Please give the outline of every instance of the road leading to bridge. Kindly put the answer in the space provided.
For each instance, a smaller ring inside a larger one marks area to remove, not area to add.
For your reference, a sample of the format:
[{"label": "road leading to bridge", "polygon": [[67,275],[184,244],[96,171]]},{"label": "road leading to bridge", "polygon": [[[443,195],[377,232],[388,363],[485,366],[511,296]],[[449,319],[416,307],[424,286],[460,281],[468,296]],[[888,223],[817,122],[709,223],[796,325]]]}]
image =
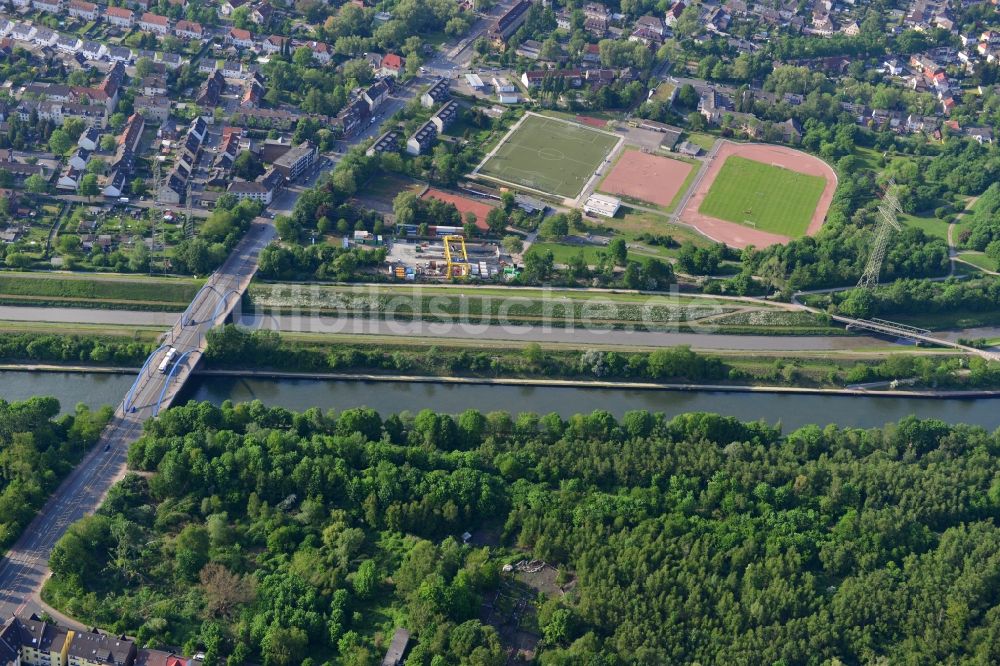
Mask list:
[{"label": "road leading to bridge", "polygon": [[[42,612],[37,595],[49,572],[47,564],[53,546],[71,524],[97,509],[110,487],[125,475],[128,446],[141,435],[143,422],[170,405],[204,352],[206,331],[224,320],[239,301],[256,271],[260,252],[275,236],[274,227],[267,218],[257,217],[236,249],[199,292],[187,310],[164,336],[164,347],[151,358],[147,368],[140,373],[133,388],[116,410],[98,445],[91,450],[56,491],[0,563],[0,615],[7,618],[11,613]],[[169,345],[177,349],[176,371],[169,374],[160,373],[157,368]]]}]

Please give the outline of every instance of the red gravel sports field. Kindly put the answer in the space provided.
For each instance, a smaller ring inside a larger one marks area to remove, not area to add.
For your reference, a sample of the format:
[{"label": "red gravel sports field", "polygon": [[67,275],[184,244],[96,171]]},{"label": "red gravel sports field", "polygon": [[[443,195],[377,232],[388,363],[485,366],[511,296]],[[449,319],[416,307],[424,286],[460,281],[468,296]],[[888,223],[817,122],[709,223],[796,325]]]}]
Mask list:
[{"label": "red gravel sports field", "polygon": [[662,206],[670,206],[693,167],[690,163],[633,150],[626,150],[600,187],[601,191],[643,201]]},{"label": "red gravel sports field", "polygon": [[451,193],[430,187],[421,198],[432,198],[455,205],[464,218],[467,212],[473,212],[476,216],[476,227],[481,231],[485,231],[489,229],[485,219],[493,207],[479,200]]},{"label": "red gravel sports field", "polygon": [[835,171],[824,161],[808,154],[788,147],[764,144],[740,144],[724,141],[695,188],[681,213],[679,221],[692,226],[710,238],[736,248],[743,248],[750,245],[761,247],[790,242],[791,238],[778,234],[765,231],[743,224],[722,220],[703,214],[699,210],[727,158],[735,156],[809,175],[822,177],[826,183],[806,230],[806,235],[815,235],[822,227],[834,196],[838,180]]}]

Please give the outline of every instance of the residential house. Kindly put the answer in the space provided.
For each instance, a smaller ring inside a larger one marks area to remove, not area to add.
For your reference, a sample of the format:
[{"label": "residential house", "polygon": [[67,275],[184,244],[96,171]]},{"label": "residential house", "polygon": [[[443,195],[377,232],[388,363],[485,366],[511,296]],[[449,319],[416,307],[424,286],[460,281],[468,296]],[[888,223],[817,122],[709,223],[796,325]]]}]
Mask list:
[{"label": "residential house", "polygon": [[715,124],[719,123],[724,114],[733,112],[733,104],[729,99],[714,89],[708,89],[701,96],[698,106],[698,111],[710,123]]},{"label": "residential house", "polygon": [[66,664],[69,645],[76,633],[43,621],[37,615],[33,614],[29,617],[14,615],[6,619],[0,632],[0,662],[7,664]]},{"label": "residential house", "polygon": [[23,42],[30,42],[36,32],[35,26],[22,23],[18,23],[11,29],[10,34],[13,39]]},{"label": "residential house", "polygon": [[664,21],[657,16],[649,15],[645,15],[638,18],[634,26],[636,30],[647,30],[657,35],[662,38],[667,34],[667,27]]},{"label": "residential house", "polygon": [[13,179],[14,183],[19,186],[29,177],[37,174],[47,181],[51,178],[51,174],[43,165],[35,164],[28,164],[12,161],[10,152],[9,150],[5,159],[0,159],[0,170],[9,173]]},{"label": "residential house", "polygon": [[84,170],[89,162],[91,151],[78,147],[68,161],[68,165],[79,170]]},{"label": "residential house", "polygon": [[520,56],[535,60],[539,59],[541,54],[542,44],[538,41],[528,39],[516,47],[515,53]]},{"label": "residential house", "polygon": [[[673,27],[685,9],[685,3],[681,0],[676,0],[667,12],[665,18],[665,24],[669,27]],[[744,14],[745,12],[745,4],[744,6]]]},{"label": "residential house", "polygon": [[272,202],[274,196],[281,188],[285,179],[284,173],[272,166],[268,171],[261,175],[254,181],[235,180],[229,185],[228,192],[240,199],[250,199],[266,206]]},{"label": "residential house", "polygon": [[60,51],[71,53],[76,53],[82,45],[82,41],[74,35],[64,35],[59,37],[56,43],[56,48]]},{"label": "residential house", "polygon": [[156,33],[162,35],[167,35],[169,28],[169,21],[168,17],[148,12],[144,12],[138,22],[138,27],[143,31]]},{"label": "residential house", "polygon": [[201,86],[195,98],[195,103],[204,108],[213,108],[218,105],[220,97],[226,86],[225,80],[221,72],[216,69]]},{"label": "residential house", "polygon": [[60,175],[56,182],[56,188],[65,190],[74,191],[78,189],[79,183],[84,173],[81,169],[68,165]]},{"label": "residential house", "polygon": [[50,47],[54,46],[59,37],[58,33],[45,27],[37,26],[31,41],[40,46],[46,47]]},{"label": "residential house", "polygon": [[277,35],[270,35],[261,42],[261,51],[266,54],[271,55],[281,52],[287,39],[287,38]]},{"label": "residential house", "polygon": [[604,38],[608,32],[608,21],[603,19],[595,18],[586,18],[584,24],[584,30],[589,33],[594,37],[600,39]]},{"label": "residential house", "polygon": [[389,97],[390,92],[390,88],[386,80],[378,80],[362,93],[362,97],[369,106],[369,112],[372,113]]},{"label": "residential house", "polygon": [[166,79],[162,74],[153,74],[143,78],[139,84],[142,94],[147,96],[166,95],[168,89]]},{"label": "residential house", "polygon": [[405,59],[397,54],[389,53],[382,57],[378,74],[381,76],[393,76],[398,77],[405,72]]},{"label": "residential house", "polygon": [[629,41],[641,43],[652,48],[656,48],[663,43],[663,36],[658,32],[645,28],[636,28],[629,37]]},{"label": "residential house", "polygon": [[265,0],[255,5],[251,11],[249,19],[255,24],[261,26],[265,26],[269,24],[274,12],[274,8]]},{"label": "residential house", "polygon": [[199,40],[203,38],[204,34],[204,30],[201,24],[197,22],[185,20],[177,20],[174,29],[175,34],[178,38],[193,40]]},{"label": "residential house", "polygon": [[582,56],[582,62],[589,64],[599,64],[601,61],[600,52],[600,48],[598,44],[587,44],[584,48]]},{"label": "residential house", "polygon": [[32,7],[39,10],[51,13],[59,13],[62,9],[62,4],[61,0],[32,0]]},{"label": "residential house", "polygon": [[97,127],[91,126],[86,129],[80,136],[77,143],[78,146],[89,151],[95,151],[99,148],[101,133]]},{"label": "residential house", "polygon": [[[285,109],[240,108],[233,113],[231,120],[233,124],[243,127],[253,128],[286,130],[292,128],[301,116]],[[361,104],[366,107],[362,100]]]},{"label": "residential house", "polygon": [[250,48],[254,46],[254,41],[252,33],[247,30],[234,27],[230,29],[225,39],[226,43],[234,46],[238,48]]},{"label": "residential house", "polygon": [[112,62],[130,63],[132,60],[132,51],[127,47],[113,46],[107,49],[107,55]]},{"label": "residential house", "polygon": [[67,102],[75,98],[73,89],[68,86],[58,84],[39,83],[35,84],[29,84],[24,87],[22,91],[22,99],[26,98],[30,99],[35,98],[61,102]]},{"label": "residential house", "polygon": [[434,123],[429,120],[420,126],[414,134],[407,140],[406,152],[412,155],[417,156],[426,152],[433,144],[437,137],[437,128]]},{"label": "residential house", "polygon": [[134,14],[132,10],[121,7],[107,6],[104,11],[104,15],[109,24],[128,30],[132,28],[134,21]]},{"label": "residential house", "polygon": [[224,17],[230,17],[235,10],[244,5],[247,4],[248,0],[225,0],[220,6],[219,12]]},{"label": "residential house", "polygon": [[161,64],[167,69],[174,70],[179,68],[183,63],[182,59],[177,53],[160,51],[156,55],[155,63]]},{"label": "residential house", "polygon": [[74,632],[69,644],[67,655],[69,663],[90,666],[94,664],[106,664],[110,666],[130,666],[134,663],[137,653],[137,649],[134,643],[122,637],[117,637],[99,633],[95,630],[88,632]]},{"label": "residential house", "polygon": [[584,4],[583,9],[584,17],[589,18],[598,19],[606,21],[610,20],[611,16],[611,10],[603,4],[598,2],[589,2]]},{"label": "residential house", "polygon": [[316,148],[310,141],[306,141],[293,147],[275,161],[273,165],[277,170],[281,172],[288,181],[294,181],[311,168],[315,162],[318,153]]},{"label": "residential house", "polygon": [[420,101],[422,106],[426,108],[432,108],[438,105],[450,97],[450,82],[448,79],[440,78],[431,84],[427,90],[421,95]]},{"label": "residential house", "polygon": [[527,71],[523,74],[521,80],[525,87],[529,89],[539,87],[545,79],[552,78],[560,78],[564,80],[566,84],[572,87],[581,87],[583,80],[583,76],[579,70],[575,69],[567,69],[565,70],[537,70]]},{"label": "residential house", "polygon": [[265,88],[257,77],[253,77],[246,82],[240,102],[241,107],[256,108],[260,106],[263,96],[265,93]]},{"label": "residential house", "polygon": [[147,120],[159,123],[165,122],[169,118],[171,105],[169,98],[162,96],[139,96],[134,99],[134,110],[141,115]]},{"label": "residential house", "polygon": [[455,100],[450,100],[441,106],[435,114],[431,117],[430,122],[435,126],[438,134],[443,134],[447,128],[451,126],[458,117],[461,109],[460,105]]},{"label": "residential house", "polygon": [[157,190],[156,198],[157,202],[175,205],[182,203],[186,199],[188,181],[190,176],[190,170],[186,164],[182,161],[178,161],[168,173],[164,181]]},{"label": "residential house", "polygon": [[992,128],[983,126],[984,127],[966,127],[964,130],[965,135],[970,137],[981,144],[993,144],[993,133]]},{"label": "residential house", "polygon": [[238,79],[242,80],[250,77],[250,70],[244,67],[243,64],[238,61],[225,61],[221,67],[222,76],[227,79]]},{"label": "residential house", "polygon": [[506,49],[507,41],[527,19],[528,11],[532,5],[531,0],[520,0],[491,25],[487,33],[487,37],[495,48],[501,51]]},{"label": "residential house", "polygon": [[389,130],[379,137],[366,151],[366,155],[370,157],[376,154],[387,153],[394,153],[398,152],[400,148],[399,141],[401,137],[400,133],[396,130]]},{"label": "residential house", "polygon": [[369,108],[367,103],[361,98],[356,98],[341,110],[335,118],[333,122],[334,126],[339,132],[341,136],[347,137],[352,135],[362,124],[369,114]]},{"label": "residential house", "polygon": [[127,183],[134,169],[139,144],[145,124],[144,118],[139,113],[133,113],[129,118],[122,132],[117,138],[115,155],[112,162],[111,172],[103,189],[104,196],[119,197],[126,189]]},{"label": "residential house", "polygon": [[304,44],[312,51],[312,58],[322,65],[328,64],[332,61],[333,55],[333,50],[328,44],[316,41],[309,41]]},{"label": "residential house", "polygon": [[99,60],[107,53],[107,49],[104,44],[94,41],[84,41],[81,45],[79,51],[83,56],[89,60]]},{"label": "residential house", "polygon": [[92,21],[97,19],[98,15],[98,6],[94,3],[83,0],[72,0],[68,3],[67,10],[69,15],[87,21]]}]

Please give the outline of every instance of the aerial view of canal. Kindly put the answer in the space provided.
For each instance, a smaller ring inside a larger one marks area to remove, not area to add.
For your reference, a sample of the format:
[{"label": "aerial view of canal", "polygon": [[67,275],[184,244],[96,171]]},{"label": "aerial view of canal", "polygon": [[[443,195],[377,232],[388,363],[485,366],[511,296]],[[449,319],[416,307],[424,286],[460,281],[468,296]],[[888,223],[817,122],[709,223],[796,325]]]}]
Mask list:
[{"label": "aerial view of canal", "polygon": [[[407,410],[413,412],[427,408],[446,413],[457,413],[472,408],[485,412],[500,410],[511,412],[558,413],[565,416],[604,408],[619,417],[628,410],[644,409],[670,416],[691,411],[711,411],[747,420],[762,419],[770,423],[781,423],[786,431],[808,424],[877,427],[915,413],[918,417],[981,425],[990,429],[1000,426],[1000,399],[931,399],[894,397],[616,389],[477,385],[339,380],[242,378],[194,375],[179,400],[244,402],[258,399],[268,405],[300,411],[313,407],[338,410],[365,405],[385,414]],[[80,401],[92,407],[118,404],[135,377],[121,374],[0,371],[0,381],[6,401],[20,400],[36,395],[55,395],[67,411]]]}]

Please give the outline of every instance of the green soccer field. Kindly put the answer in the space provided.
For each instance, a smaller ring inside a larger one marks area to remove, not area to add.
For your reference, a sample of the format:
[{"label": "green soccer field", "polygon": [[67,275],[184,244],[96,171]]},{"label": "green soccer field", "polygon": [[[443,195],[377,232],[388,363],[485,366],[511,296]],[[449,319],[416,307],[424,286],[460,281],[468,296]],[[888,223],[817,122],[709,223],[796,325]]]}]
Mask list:
[{"label": "green soccer field", "polygon": [[608,155],[619,139],[605,132],[577,124],[530,114],[479,170],[480,174],[514,185],[518,185],[547,193],[573,198],[579,195],[585,185]]},{"label": "green soccer field", "polygon": [[826,184],[825,178],[805,174],[736,156],[730,156],[723,165],[699,208],[700,213],[719,219],[742,224],[761,230],[795,238],[805,234]]}]

